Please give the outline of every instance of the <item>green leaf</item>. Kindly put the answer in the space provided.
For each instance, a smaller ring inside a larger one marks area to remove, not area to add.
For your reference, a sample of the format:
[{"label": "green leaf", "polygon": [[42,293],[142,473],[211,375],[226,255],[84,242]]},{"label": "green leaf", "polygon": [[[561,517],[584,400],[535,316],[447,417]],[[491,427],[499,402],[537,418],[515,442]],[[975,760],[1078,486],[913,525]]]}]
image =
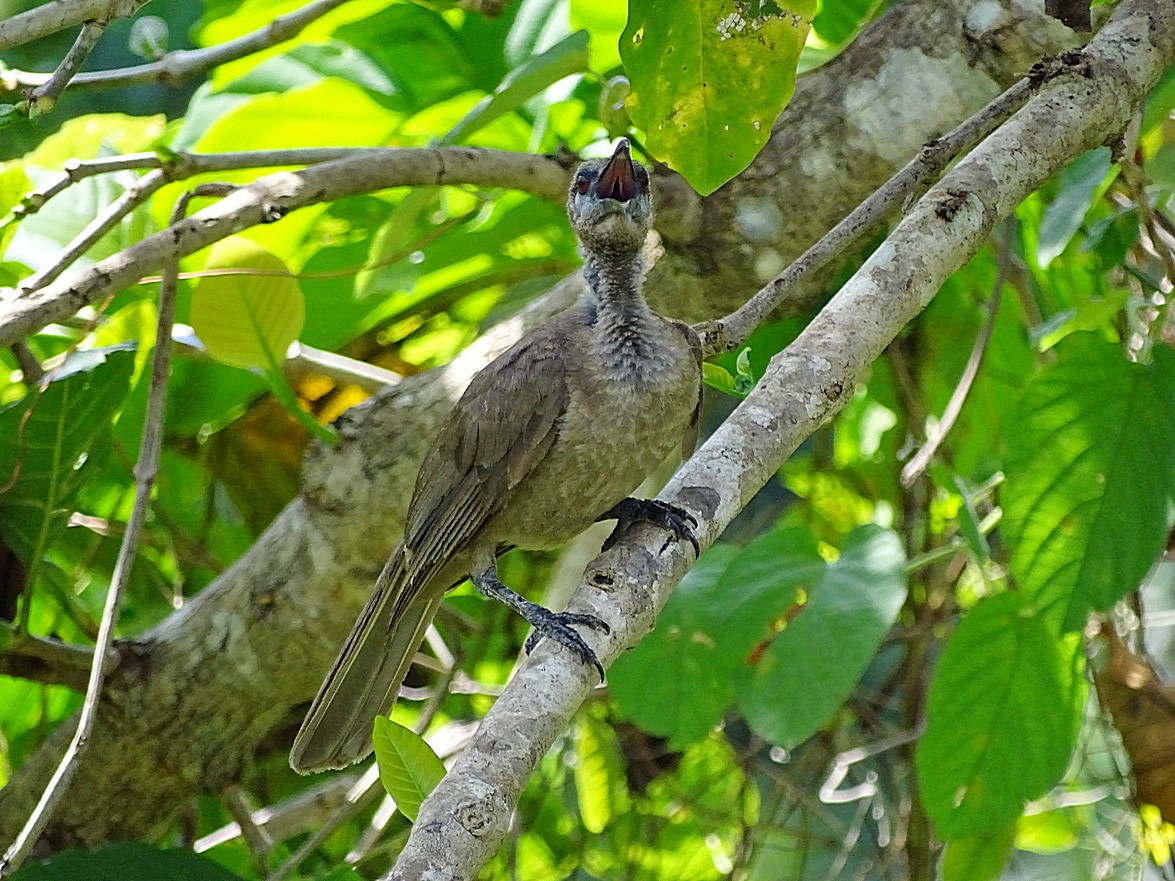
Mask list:
[{"label": "green leaf", "polygon": [[574,768],[575,785],[580,814],[584,827],[593,834],[603,833],[610,825],[614,817],[628,812],[631,808],[620,762],[621,752],[613,729],[599,720],[585,716],[576,724],[576,762]]},{"label": "green leaf", "polygon": [[204,270],[242,270],[238,273],[202,277],[193,291],[190,310],[190,322],[211,356],[224,363],[242,368],[269,369],[283,362],[289,346],[301,332],[305,317],[304,299],[298,283],[281,260],[248,239],[232,236],[213,246]]},{"label": "green leaf", "polygon": [[1008,592],[983,599],[969,612],[949,639],[929,689],[926,730],[916,750],[916,764],[924,806],[944,840],[991,834],[1017,820],[1026,801],[1040,796],[1062,777],[1074,744],[1084,691],[1073,683],[1077,677],[1071,648],[1060,643],[1044,619],[1030,608],[1018,592]]},{"label": "green leaf", "polygon": [[654,628],[632,651],[620,657],[609,672],[609,688],[620,712],[648,732],[668,737],[674,749],[704,737],[734,701],[731,673],[742,654],[730,657],[728,634],[723,634],[710,613],[722,603],[724,594],[721,577],[729,562],[739,554],[733,546],[717,545],[707,551],[672,594]]},{"label": "green leaf", "polygon": [[74,850],[61,853],[44,862],[28,864],[13,875],[13,881],[181,881],[241,881],[239,877],[212,860],[182,848],[159,850],[145,844],[134,842],[116,842],[91,851]]},{"label": "green leaf", "polygon": [[1010,824],[991,833],[979,836],[953,839],[946,844],[942,866],[942,881],[994,881],[999,878],[1011,854],[1016,828],[1015,824]]},{"label": "green leaf", "polygon": [[620,65],[619,38],[625,26],[628,8],[626,0],[570,0],[569,16],[572,28],[585,28],[591,36],[590,50],[591,66],[594,71],[604,75]]},{"label": "green leaf", "polygon": [[1062,252],[1079,228],[1103,185],[1111,168],[1109,148],[1102,147],[1087,152],[1073,160],[1058,176],[1059,185],[1057,194],[1045,211],[1040,227],[1037,249],[1037,265],[1044,269]]},{"label": "green leaf", "polygon": [[382,784],[406,818],[414,823],[423,801],[445,776],[445,769],[441,760],[421,736],[386,717],[380,716],[374,719],[373,742]]},{"label": "green leaf", "polygon": [[1079,818],[1078,809],[1070,808],[1059,808],[1022,816],[1017,823],[1015,829],[1015,845],[1018,849],[1041,854],[1052,854],[1066,852],[1078,846],[1081,842],[1086,826]]},{"label": "green leaf", "polygon": [[700,194],[707,195],[745,169],[767,142],[775,120],[794,92],[796,67],[817,4],[812,0],[791,0],[785,5],[766,0],[735,6],[723,0],[702,0],[682,6],[677,0],[631,0],[627,25],[620,40],[620,53],[633,88],[627,102],[632,120],[646,132],[648,150],[677,169]]},{"label": "green leaf", "polygon": [[460,143],[477,131],[504,115],[514,110],[559,80],[588,69],[588,32],[580,30],[573,33],[555,45],[511,71],[494,92],[480,102],[444,136],[441,143]]},{"label": "green leaf", "polygon": [[1057,361],[1031,380],[1020,403],[1015,431],[1009,434],[1005,471],[1008,478],[1001,497],[1007,541],[1012,549],[1011,570],[1028,599],[1057,627],[1081,629],[1090,610],[1105,610],[1137,585],[1163,550],[1171,519],[1169,506],[1175,487],[1175,450],[1168,440],[1175,435],[1175,352],[1156,346],[1152,365],[1129,363],[1118,346],[1085,333],[1069,336],[1056,347]]},{"label": "green leaf", "polygon": [[32,392],[24,399],[0,411],[0,535],[29,568],[29,581],[35,581],[35,573],[45,552],[66,525],[81,486],[90,475],[102,469],[94,465],[107,455],[112,424],[127,394],[135,356],[128,352],[103,353],[89,352],[67,364],[42,393]]},{"label": "green leaf", "polygon": [[736,397],[745,397],[745,393],[739,394],[735,389],[735,378],[722,366],[708,362],[702,362],[702,377],[705,384],[726,394]]},{"label": "green leaf", "polygon": [[[383,107],[362,87],[342,79],[327,78],[280,93],[257,95],[238,103],[213,122],[199,139],[195,148],[202,152],[220,152],[238,150],[243,142],[252,149],[334,146],[377,146],[385,144],[401,121],[400,115]],[[229,179],[247,179],[235,172]],[[225,179],[223,172],[217,179]]]},{"label": "green leaf", "polygon": [[801,610],[771,642],[765,653],[737,682],[739,706],[752,728],[768,741],[791,749],[810,737],[844,704],[896,618],[906,598],[905,557],[900,539],[894,532],[870,525],[850,532],[838,561],[827,567]]},{"label": "green leaf", "polygon": [[4,254],[16,230],[16,219],[11,213],[12,209],[19,204],[33,186],[20,163],[12,162],[0,166],[0,257]]},{"label": "green leaf", "polygon": [[824,0],[812,23],[813,30],[824,40],[832,44],[837,45],[847,42],[868,19],[877,14],[878,3],[874,0]]}]

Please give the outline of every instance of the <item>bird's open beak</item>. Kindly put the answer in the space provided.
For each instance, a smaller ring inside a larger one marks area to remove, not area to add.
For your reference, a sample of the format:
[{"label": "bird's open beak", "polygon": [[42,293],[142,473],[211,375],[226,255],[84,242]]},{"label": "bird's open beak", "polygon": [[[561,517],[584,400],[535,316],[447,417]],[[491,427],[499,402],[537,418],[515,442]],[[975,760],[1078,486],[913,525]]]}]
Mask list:
[{"label": "bird's open beak", "polygon": [[623,203],[632,200],[637,194],[637,181],[635,168],[630,153],[629,142],[622,137],[617,145],[613,155],[600,174],[597,190],[599,197],[612,199]]}]

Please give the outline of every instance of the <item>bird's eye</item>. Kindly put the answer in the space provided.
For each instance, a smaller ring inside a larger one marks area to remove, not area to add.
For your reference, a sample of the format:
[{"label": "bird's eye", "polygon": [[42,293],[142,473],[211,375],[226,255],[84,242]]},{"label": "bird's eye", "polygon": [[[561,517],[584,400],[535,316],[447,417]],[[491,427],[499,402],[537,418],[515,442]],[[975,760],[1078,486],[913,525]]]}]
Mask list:
[{"label": "bird's eye", "polygon": [[590,182],[587,177],[581,175],[576,178],[575,185],[576,191],[581,194],[586,194],[590,186]]}]

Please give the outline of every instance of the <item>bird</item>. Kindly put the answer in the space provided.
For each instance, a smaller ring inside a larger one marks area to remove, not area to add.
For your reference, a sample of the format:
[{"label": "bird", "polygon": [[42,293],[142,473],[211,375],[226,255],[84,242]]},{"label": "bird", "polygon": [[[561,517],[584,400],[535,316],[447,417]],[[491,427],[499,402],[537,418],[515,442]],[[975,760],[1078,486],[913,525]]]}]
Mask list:
[{"label": "bird", "polygon": [[689,541],[697,555],[696,522],[684,509],[655,499],[636,499],[629,496],[678,446],[691,446],[701,402],[701,344],[691,328],[653,312],[643,297],[643,246],[655,220],[648,171],[632,158],[628,140],[621,138],[609,158],[583,161],[571,179],[566,208],[583,259],[584,291],[575,304],[529,332],[479,372],[455,405],[421,465],[407,513],[403,537],[384,566],[372,593],[307,713],[291,749],[290,766],[301,774],[343,768],[371,753],[374,717],[389,714],[418,647],[446,592],[469,577],[480,593],[508,604],[534,627],[526,651],[545,636],[561,644],[604,677],[603,666],[575,627],[607,632],[608,626],[595,615],[552,611],[515,593],[498,579],[496,556],[510,547],[540,549],[560,546],[599,520],[618,520],[605,549],[635,520],[649,521],[670,532],[670,540]]}]

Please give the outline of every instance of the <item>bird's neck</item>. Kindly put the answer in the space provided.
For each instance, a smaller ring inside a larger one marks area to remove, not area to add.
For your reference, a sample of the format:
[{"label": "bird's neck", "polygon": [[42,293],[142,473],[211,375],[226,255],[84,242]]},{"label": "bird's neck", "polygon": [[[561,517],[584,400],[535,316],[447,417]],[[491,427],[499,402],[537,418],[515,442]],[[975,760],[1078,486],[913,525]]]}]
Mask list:
[{"label": "bird's neck", "polygon": [[627,321],[643,319],[650,312],[643,296],[643,265],[638,255],[600,257],[590,254],[585,254],[584,274],[588,289],[588,297],[596,312],[598,319],[605,319],[610,323],[623,323]]},{"label": "bird's neck", "polygon": [[587,300],[600,350],[598,354],[603,366],[629,371],[639,368],[649,358],[651,345],[650,332],[656,319],[646,302],[642,294],[644,269],[640,257],[606,259],[585,255],[584,271],[588,289]]}]

